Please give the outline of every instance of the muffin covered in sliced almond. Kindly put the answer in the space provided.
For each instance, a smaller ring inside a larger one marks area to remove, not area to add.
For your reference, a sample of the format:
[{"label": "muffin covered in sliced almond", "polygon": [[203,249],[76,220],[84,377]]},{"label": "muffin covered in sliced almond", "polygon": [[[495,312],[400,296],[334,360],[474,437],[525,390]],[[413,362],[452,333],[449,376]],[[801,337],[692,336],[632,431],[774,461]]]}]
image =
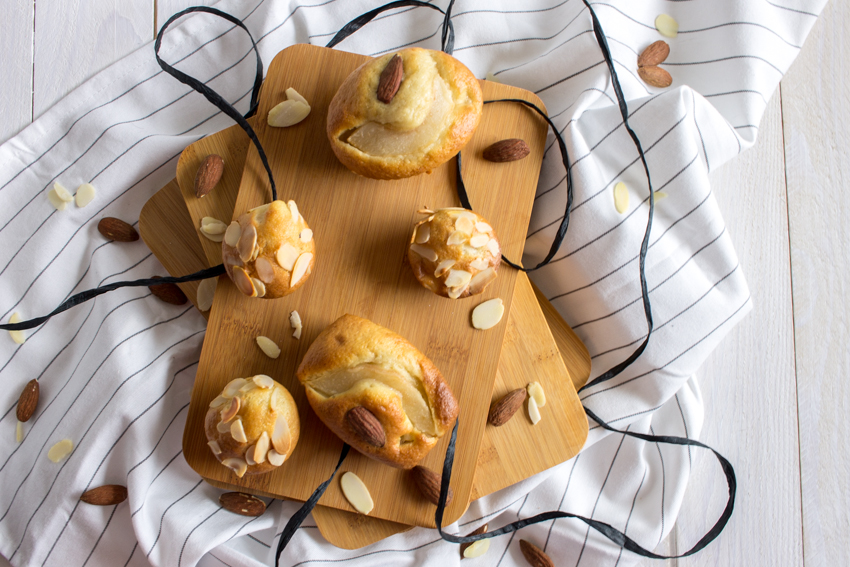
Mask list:
[{"label": "muffin covered in sliced almond", "polygon": [[497,277],[497,272],[501,259],[501,249],[494,230],[484,218],[472,211],[460,208],[447,208],[436,211],[424,210],[428,217],[415,225],[408,249],[408,260],[418,281],[426,288],[439,295],[453,299],[479,294]]},{"label": "muffin covered in sliced almond", "polygon": [[250,378],[237,378],[228,383],[220,394],[212,400],[205,418],[205,431],[210,449],[221,464],[229,468],[240,478],[246,474],[260,474],[268,472],[281,465],[292,452],[297,444],[300,433],[300,422],[296,404],[287,389],[267,375],[257,375]]},{"label": "muffin covered in sliced almond", "polygon": [[277,200],[269,204],[254,208],[242,215],[228,226],[222,244],[222,257],[225,268],[232,281],[241,292],[251,297],[276,298],[290,294],[304,284],[312,270],[315,258],[315,248],[313,233],[293,200],[285,202]]}]

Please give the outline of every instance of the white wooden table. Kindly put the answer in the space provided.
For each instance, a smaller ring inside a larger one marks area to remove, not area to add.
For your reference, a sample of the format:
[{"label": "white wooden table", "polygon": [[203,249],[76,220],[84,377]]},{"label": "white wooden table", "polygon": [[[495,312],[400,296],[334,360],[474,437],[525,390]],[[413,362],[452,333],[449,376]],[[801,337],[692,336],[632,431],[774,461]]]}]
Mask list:
[{"label": "white wooden table", "polygon": [[[725,454],[737,469],[739,488],[735,514],[722,537],[694,557],[666,562],[670,565],[831,566],[850,565],[850,414],[850,261],[850,136],[850,60],[845,54],[850,51],[850,1],[831,0],[766,110],[756,147],[712,175],[712,182],[753,295],[754,311],[727,337],[700,372],[707,416],[701,439]],[[47,0],[3,0],[3,17],[0,21],[0,143],[11,137],[87,78],[150,40],[167,17],[186,6],[213,2],[194,0],[130,0],[96,2]],[[697,464],[678,523],[659,551],[673,553],[687,549],[713,524],[725,501],[725,483],[712,459],[705,455]]]}]

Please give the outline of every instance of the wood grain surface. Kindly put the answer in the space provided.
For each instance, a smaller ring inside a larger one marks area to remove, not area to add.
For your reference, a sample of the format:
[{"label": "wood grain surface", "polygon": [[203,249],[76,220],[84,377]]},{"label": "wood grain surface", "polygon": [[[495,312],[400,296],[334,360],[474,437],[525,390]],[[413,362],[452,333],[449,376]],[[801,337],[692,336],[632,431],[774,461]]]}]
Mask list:
[{"label": "wood grain surface", "polygon": [[[725,217],[737,213],[743,225],[762,223],[763,205],[754,201],[738,203],[737,194],[753,191],[752,180],[775,175],[777,168],[788,176],[779,182],[788,189],[790,231],[777,222],[768,223],[758,236],[745,231],[731,232],[748,278],[782,267],[791,273],[794,325],[770,317],[764,292],[752,286],[755,309],[724,342],[698,375],[707,406],[702,439],[729,455],[748,484],[739,484],[739,493],[753,490],[753,497],[740,499],[730,526],[719,539],[694,557],[664,562],[646,560],[642,565],[837,565],[849,563],[850,541],[843,535],[850,524],[846,477],[850,454],[839,433],[847,430],[847,390],[842,388],[849,363],[839,358],[850,338],[846,297],[847,276],[850,266],[846,250],[848,235],[840,209],[846,184],[845,164],[850,163],[842,119],[850,113],[846,48],[850,17],[849,3],[830,1],[778,91],[782,132],[773,135],[784,144],[779,152],[772,143],[768,153],[758,150],[767,142],[762,131],[757,146],[711,176]],[[36,26],[33,8],[54,3],[13,0],[26,17],[17,17],[7,8],[0,23],[0,41],[11,56],[0,59],[2,75],[8,78],[19,72],[26,86],[26,68],[42,77],[61,72],[67,80],[55,88],[40,82],[29,88],[12,88],[9,80],[0,86],[3,119],[0,123],[0,141],[10,139],[25,123],[10,119],[6,109],[18,108],[23,121],[28,123],[34,97],[58,99],[99,70],[94,66],[66,70],[49,58],[32,59],[33,40],[45,42],[66,32],[67,22],[54,19]],[[702,534],[708,503],[718,501],[723,482],[708,464],[709,458],[698,457],[684,506],[669,543],[684,548]],[[795,356],[794,377],[799,377],[798,402],[780,406],[777,399],[766,395],[765,354],[752,348],[768,333],[782,337],[761,344],[779,359]],[[794,467],[787,454],[758,450],[744,462],[740,457],[756,445],[769,447],[790,433],[759,427],[760,422],[781,411],[789,422],[800,421],[799,465],[804,477],[789,491]],[[89,30],[114,25],[121,15],[90,1],[70,0],[62,4],[75,8],[77,21]],[[147,0],[149,38],[154,36],[154,16],[157,12],[160,25],[172,12],[200,3],[194,0]],[[98,42],[80,41],[69,47],[85,60],[99,60],[101,68],[113,62]],[[790,255],[761,254],[756,239],[790,242]],[[758,496],[782,494],[773,507],[760,506]],[[765,558],[774,547],[791,551],[771,564]],[[793,493],[800,494],[802,513],[788,504]],[[724,397],[739,400],[731,410],[723,403]],[[805,533],[802,557],[794,549]],[[793,533],[799,534],[789,545],[781,538]]]}]

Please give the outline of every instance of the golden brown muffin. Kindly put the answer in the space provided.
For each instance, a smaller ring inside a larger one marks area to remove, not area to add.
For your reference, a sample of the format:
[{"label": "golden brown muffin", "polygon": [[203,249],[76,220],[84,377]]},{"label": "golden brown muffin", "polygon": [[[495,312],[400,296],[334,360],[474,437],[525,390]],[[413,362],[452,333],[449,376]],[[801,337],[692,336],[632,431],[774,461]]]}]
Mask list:
[{"label": "golden brown muffin", "polygon": [[405,339],[385,328],[365,319],[346,314],[325,329],[310,346],[297,371],[298,378],[305,387],[309,402],[320,419],[339,437],[365,455],[394,467],[409,468],[414,467],[453,425],[459,410],[454,396],[445,380],[433,363]]},{"label": "golden brown muffin", "polygon": [[454,156],[471,138],[480,120],[483,96],[478,81],[462,63],[443,52],[409,47],[398,52],[403,64],[402,80],[396,93],[389,103],[381,102],[377,95],[381,74],[396,54],[388,54],[366,62],[347,77],[332,100],[328,112],[327,132],[333,151],[343,164],[357,174],[374,179],[400,179],[431,171]]},{"label": "golden brown muffin", "polygon": [[501,258],[500,246],[493,229],[480,214],[461,208],[447,208],[433,212],[426,210],[422,211],[430,216],[415,226],[408,249],[408,260],[418,281],[427,289],[439,295],[453,299],[479,294],[496,278]]},{"label": "golden brown muffin", "polygon": [[297,407],[289,391],[267,375],[258,375],[251,378],[236,378],[226,385],[221,394],[212,401],[205,418],[205,432],[212,452],[221,463],[231,469],[240,478],[245,474],[260,474],[268,472],[281,465],[296,447],[300,434],[300,422]]},{"label": "golden brown muffin", "polygon": [[288,203],[278,200],[269,204],[252,209],[231,223],[226,232],[222,244],[222,257],[226,271],[238,289],[246,295],[254,297],[277,298],[290,294],[304,284],[312,270],[315,257],[315,246],[312,232],[292,199]]}]

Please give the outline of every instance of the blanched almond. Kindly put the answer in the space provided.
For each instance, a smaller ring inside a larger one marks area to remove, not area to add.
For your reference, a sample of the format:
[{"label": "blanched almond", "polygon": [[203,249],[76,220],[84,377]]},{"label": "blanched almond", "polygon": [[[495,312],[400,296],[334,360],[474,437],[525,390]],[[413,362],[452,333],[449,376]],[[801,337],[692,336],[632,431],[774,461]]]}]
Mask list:
[{"label": "blanched almond", "polygon": [[309,243],[313,238],[313,233],[312,229],[306,228],[301,231],[299,235],[300,240],[305,243]]},{"label": "blanched almond", "polygon": [[78,187],[75,197],[76,205],[78,208],[82,208],[88,205],[96,197],[96,191],[93,185],[89,183],[84,183]]},{"label": "blanched almond", "polygon": [[527,385],[527,389],[529,396],[534,399],[538,407],[542,407],[545,406],[546,402],[545,392],[539,382],[533,382]]},{"label": "blanched almond", "polygon": [[233,221],[227,228],[225,232],[224,241],[228,246],[235,247],[238,243],[240,239],[241,235],[241,226],[237,221]]},{"label": "blanched almond", "polygon": [[21,421],[17,421],[16,430],[16,441],[17,443],[21,443],[23,439],[23,424]]},{"label": "blanched almond", "polygon": [[290,324],[294,331],[292,336],[297,339],[300,339],[303,326],[301,321],[300,314],[296,311],[292,311],[290,314]]},{"label": "blanched almond", "polygon": [[417,244],[410,245],[410,250],[422,257],[432,262],[436,262],[438,258],[437,252],[431,248]]},{"label": "blanched almond", "polygon": [[504,305],[500,297],[483,302],[475,308],[472,313],[472,325],[477,329],[485,330],[493,327],[500,322],[504,313]]},{"label": "blanched almond", "polygon": [[615,207],[618,213],[622,214],[628,210],[629,202],[629,194],[626,185],[622,182],[618,182],[614,188],[614,201]]},{"label": "blanched almond", "polygon": [[489,549],[490,543],[490,539],[482,539],[474,542],[467,547],[463,552],[463,558],[474,558],[479,557],[485,554]]},{"label": "blanched almond", "polygon": [[295,263],[299,256],[300,252],[294,247],[288,243],[284,243],[278,250],[276,254],[276,259],[279,265],[288,271],[292,271]]},{"label": "blanched almond", "polygon": [[286,97],[287,95],[287,100],[293,100],[301,102],[309,107],[310,105],[308,101],[299,93],[294,89],[294,88],[290,87],[285,90]]},{"label": "blanched almond", "polygon": [[241,418],[237,418],[230,426],[230,432],[232,437],[237,441],[241,443],[246,443],[247,439],[242,422]]},{"label": "blanched almond", "polygon": [[220,220],[209,217],[206,217],[202,220],[201,231],[208,235],[219,235],[223,234],[228,230],[228,226]]},{"label": "blanched almond", "polygon": [[313,257],[313,253],[303,253],[298,257],[292,270],[290,283],[290,287],[294,287],[306,275]]},{"label": "blanched almond", "polygon": [[[24,331],[9,331],[9,335],[16,344],[24,344],[25,340],[25,336]],[[21,322],[21,317],[17,311],[10,316],[9,323],[13,324]]]},{"label": "blanched almond", "polygon": [[278,104],[269,111],[268,118],[268,125],[275,127],[288,127],[297,124],[305,119],[310,113],[311,107],[304,103],[298,100],[287,100]]},{"label": "blanched almond", "polygon": [[258,336],[256,339],[257,344],[261,349],[269,358],[276,359],[279,357],[281,351],[277,344],[273,341],[267,337],[263,336]]},{"label": "blanched almond", "polygon": [[69,439],[63,439],[52,446],[49,450],[47,456],[52,462],[57,463],[61,461],[65,458],[72,452],[74,447],[73,442]]},{"label": "blanched almond", "polygon": [[48,199],[50,203],[56,210],[61,211],[65,210],[68,203],[59,197],[54,189],[51,189],[48,193]]},{"label": "blanched almond", "polygon": [[531,421],[534,426],[541,420],[541,415],[539,411],[538,406],[534,397],[528,397],[528,414]]},{"label": "blanched almond", "polygon": [[655,26],[661,35],[670,38],[674,38],[678,36],[679,24],[675,19],[666,14],[660,14],[655,21]]},{"label": "blanched almond", "polygon": [[341,488],[344,496],[358,512],[367,515],[372,511],[374,504],[368,489],[361,479],[357,475],[352,472],[348,471],[340,479]]},{"label": "blanched almond", "polygon": [[54,183],[53,190],[57,194],[55,195],[64,202],[69,203],[75,199],[68,190],[58,182]]},{"label": "blanched almond", "polygon": [[202,280],[198,286],[196,300],[198,309],[203,312],[208,311],[213,304],[218,278],[216,277]]}]

